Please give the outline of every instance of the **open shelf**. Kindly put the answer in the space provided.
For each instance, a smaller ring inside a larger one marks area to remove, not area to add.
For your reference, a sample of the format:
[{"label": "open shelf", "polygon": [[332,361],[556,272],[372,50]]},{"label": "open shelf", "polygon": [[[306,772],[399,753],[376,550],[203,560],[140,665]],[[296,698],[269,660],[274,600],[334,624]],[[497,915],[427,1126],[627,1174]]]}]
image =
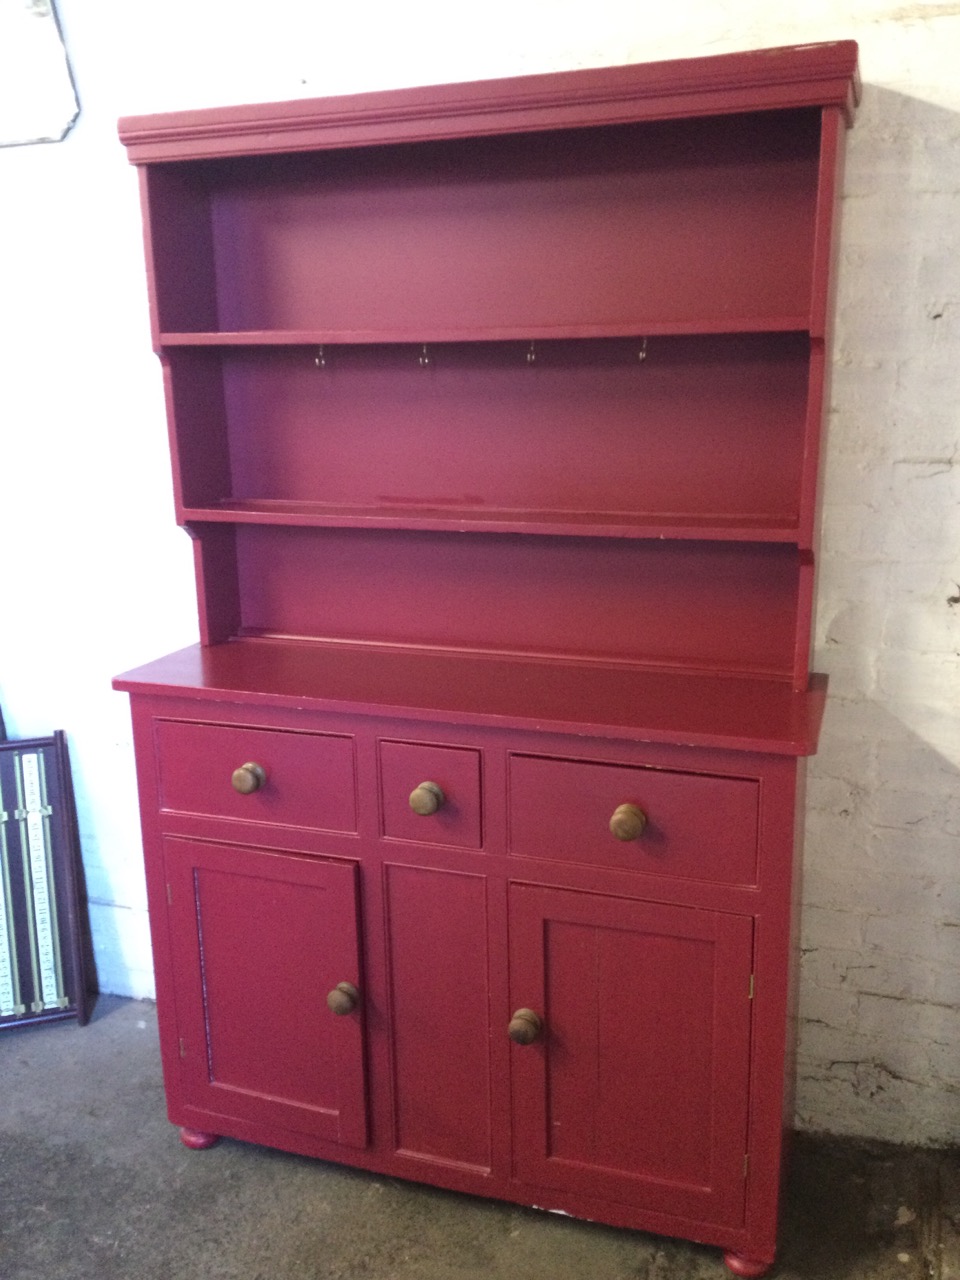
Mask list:
[{"label": "open shelf", "polygon": [[335,347],[263,346],[186,347],[166,353],[179,459],[179,520],[336,527],[407,528],[786,542],[798,542],[804,498],[803,475],[810,391],[810,339],[804,332],[523,342],[449,343],[434,347],[396,344]]},{"label": "open shelf", "polygon": [[786,680],[795,679],[796,635],[809,564],[798,547],[777,543],[563,537],[487,532],[466,535],[449,531],[331,528],[209,523],[193,526],[204,597],[209,600],[205,635],[215,642],[239,635],[264,635],[481,653],[503,652],[534,657],[719,672]]},{"label": "open shelf", "polygon": [[485,333],[505,338],[816,327],[813,282],[821,114],[816,108],[781,112],[756,111],[708,118],[630,122],[589,127],[339,149],[320,152],[153,165],[146,173],[158,325],[167,343],[205,334],[284,334],[283,340],[433,340]]}]

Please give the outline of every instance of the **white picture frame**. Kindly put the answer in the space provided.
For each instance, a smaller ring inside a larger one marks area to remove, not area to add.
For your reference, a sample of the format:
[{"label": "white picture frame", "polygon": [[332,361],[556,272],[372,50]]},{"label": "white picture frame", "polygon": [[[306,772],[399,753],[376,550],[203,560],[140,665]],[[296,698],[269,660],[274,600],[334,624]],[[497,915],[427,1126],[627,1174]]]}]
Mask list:
[{"label": "white picture frame", "polygon": [[79,115],[79,107],[68,59],[52,0],[0,0],[0,147],[59,141],[66,136]]}]

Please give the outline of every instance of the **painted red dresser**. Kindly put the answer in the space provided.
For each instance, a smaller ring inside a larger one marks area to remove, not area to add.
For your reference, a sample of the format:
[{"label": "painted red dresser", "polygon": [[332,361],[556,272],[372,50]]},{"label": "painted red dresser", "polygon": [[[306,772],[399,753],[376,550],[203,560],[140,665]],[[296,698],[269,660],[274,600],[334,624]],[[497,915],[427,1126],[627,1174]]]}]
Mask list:
[{"label": "painted red dresser", "polygon": [[132,700],[169,1117],[193,1146],[230,1136],[412,1179],[720,1246],[737,1274],[760,1275],[774,1259],[784,1132],[789,1127],[803,761],[816,747],[826,682],[808,670],[817,545],[817,494],[843,141],[858,98],[855,44],[847,42],[656,64],[122,120],[120,134],[141,174],[154,344],[164,367],[177,512],[194,546],[202,643],[116,679]]}]

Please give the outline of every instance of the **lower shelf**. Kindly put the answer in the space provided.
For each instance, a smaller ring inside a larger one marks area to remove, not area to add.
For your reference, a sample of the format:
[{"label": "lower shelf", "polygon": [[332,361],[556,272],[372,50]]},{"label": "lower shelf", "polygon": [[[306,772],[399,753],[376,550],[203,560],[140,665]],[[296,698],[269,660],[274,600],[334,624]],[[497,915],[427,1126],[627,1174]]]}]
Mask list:
[{"label": "lower shelf", "polygon": [[705,516],[656,512],[543,510],[533,511],[421,503],[356,506],[319,502],[266,499],[225,500],[213,507],[184,508],[180,513],[183,524],[220,523],[324,528],[391,529],[448,532],[514,533],[641,540],[663,538],[679,540],[799,543],[801,537],[798,516],[712,513]]},{"label": "lower shelf", "polygon": [[795,692],[787,681],[723,675],[655,671],[612,664],[605,666],[546,659],[329,642],[257,638],[234,639],[214,646],[192,646],[115,678],[114,688],[133,693],[188,693],[194,697],[254,704],[268,698],[272,705],[363,714],[372,707],[410,718],[455,719],[458,723],[604,734],[608,737],[803,756],[815,752],[826,698],[826,677],[814,674],[807,690]]}]

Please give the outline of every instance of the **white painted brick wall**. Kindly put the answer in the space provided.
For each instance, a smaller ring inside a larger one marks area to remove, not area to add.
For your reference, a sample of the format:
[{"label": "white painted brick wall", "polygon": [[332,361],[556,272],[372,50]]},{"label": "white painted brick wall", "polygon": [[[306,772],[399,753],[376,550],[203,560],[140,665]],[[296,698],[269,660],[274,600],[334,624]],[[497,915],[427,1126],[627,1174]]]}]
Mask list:
[{"label": "white painted brick wall", "polygon": [[77,127],[63,145],[0,152],[1,349],[5,358],[3,476],[2,516],[11,530],[30,527],[31,578],[19,577],[16,607],[31,626],[0,626],[0,697],[12,731],[26,735],[67,727],[75,767],[99,969],[104,989],[137,995],[152,991],[129,734],[123,698],[108,691],[110,674],[194,640],[196,631],[188,540],[173,527],[158,368],[149,353],[135,180],[114,134],[118,114],[469,79],[844,38],[860,41],[865,98],[849,145],[820,589],[817,667],[830,673],[833,692],[820,753],[811,766],[803,938],[798,1117],[809,1128],[923,1142],[960,1142],[960,601],[960,437],[960,4],[829,0],[779,7],[762,0],[675,0],[668,6],[608,0],[486,0],[482,7],[423,0],[412,10],[391,0],[359,0],[354,6],[259,0],[144,0],[119,10],[107,0],[59,0],[83,110]]},{"label": "white painted brick wall", "polygon": [[830,673],[833,698],[821,752],[811,764],[805,887],[798,1112],[806,1127],[921,1142],[957,1142],[960,1134],[960,601],[960,476],[960,133],[960,90],[945,73],[949,58],[960,54],[960,8],[934,5],[895,10],[878,6],[861,50],[866,93],[849,146],[838,303],[837,340],[825,496],[817,665]]}]

